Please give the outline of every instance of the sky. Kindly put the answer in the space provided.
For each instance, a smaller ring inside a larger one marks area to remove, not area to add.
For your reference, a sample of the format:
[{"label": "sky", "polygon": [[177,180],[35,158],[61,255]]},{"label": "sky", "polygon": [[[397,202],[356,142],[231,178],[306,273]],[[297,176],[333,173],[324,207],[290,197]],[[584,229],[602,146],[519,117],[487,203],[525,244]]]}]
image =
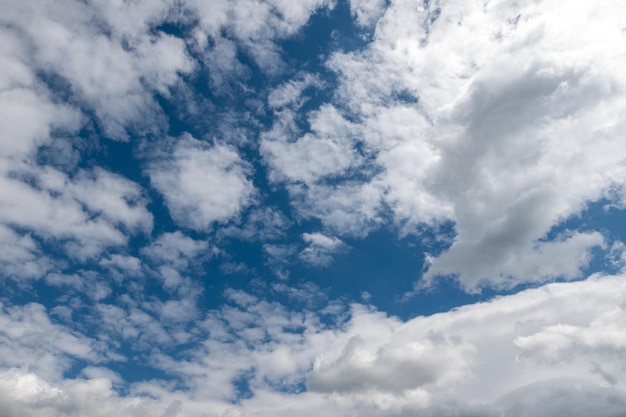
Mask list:
[{"label": "sky", "polygon": [[626,403],[626,3],[619,0],[133,0],[0,0],[0,408],[4,417],[308,417],[486,417],[623,417]]}]

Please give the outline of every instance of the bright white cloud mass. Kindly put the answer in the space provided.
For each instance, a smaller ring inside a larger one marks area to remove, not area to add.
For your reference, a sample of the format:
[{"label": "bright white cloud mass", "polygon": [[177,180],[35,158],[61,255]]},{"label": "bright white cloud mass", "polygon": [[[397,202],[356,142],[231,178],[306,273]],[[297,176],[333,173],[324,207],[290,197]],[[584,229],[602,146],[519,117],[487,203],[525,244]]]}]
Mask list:
[{"label": "bright white cloud mass", "polygon": [[625,416],[626,404],[626,3],[616,0],[593,2],[556,0],[243,0],[34,1],[0,0],[0,42],[0,415],[10,417],[76,416],[241,417],[320,416],[409,417]]}]

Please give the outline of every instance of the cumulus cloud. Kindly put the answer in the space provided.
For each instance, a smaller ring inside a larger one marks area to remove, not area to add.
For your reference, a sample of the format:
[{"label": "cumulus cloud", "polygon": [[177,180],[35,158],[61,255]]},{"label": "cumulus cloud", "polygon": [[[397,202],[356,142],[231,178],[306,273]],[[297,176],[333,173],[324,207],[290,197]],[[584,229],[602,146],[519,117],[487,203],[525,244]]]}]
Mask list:
[{"label": "cumulus cloud", "polygon": [[312,131],[293,141],[292,136],[298,133],[287,119],[265,135],[261,143],[261,151],[273,168],[272,175],[278,179],[284,178],[294,182],[314,183],[325,177],[339,176],[351,167],[358,164],[358,154],[355,149],[349,122],[342,117],[333,106],[325,106],[310,115],[309,122]]},{"label": "cumulus cloud", "polygon": [[478,252],[470,243],[455,242],[455,248],[435,259],[431,258],[432,265],[419,285],[424,286],[432,285],[433,276],[459,274],[459,265],[463,265],[462,275],[464,288],[469,291],[475,291],[483,286],[510,288],[520,282],[520,276],[526,282],[535,282],[559,278],[572,279],[581,277],[581,270],[589,265],[591,258],[591,249],[604,246],[604,239],[600,233],[577,233],[552,241],[536,243],[531,247],[526,246],[528,242],[517,244],[502,241],[519,239],[517,235],[499,231],[498,235],[489,237],[490,242],[485,242]]},{"label": "cumulus cloud", "polygon": [[[624,180],[621,112],[624,108],[623,29],[618,17],[624,8],[613,1],[601,8],[569,3],[497,2],[484,6],[471,2],[423,2],[393,1],[383,11],[372,2],[351,2],[352,13],[368,21],[368,10],[379,10],[373,41],[360,51],[335,52],[326,63],[340,78],[332,102],[308,113],[310,130],[300,135],[289,110],[277,111],[274,125],[262,139],[262,149],[274,180],[287,182],[294,206],[305,216],[318,218],[338,235],[365,235],[376,226],[380,213],[390,210],[394,225],[403,235],[452,221],[457,235],[448,251],[431,259],[432,265],[425,277],[427,281],[442,275],[456,275],[465,289],[475,291],[483,286],[512,287],[521,282],[576,277],[587,263],[592,249],[603,244],[599,235],[574,232],[558,244],[544,246],[543,239],[554,228],[586,208],[588,204],[606,198],[619,201]],[[563,259],[555,265],[543,252],[558,252]],[[368,190],[368,199],[359,199],[353,190]],[[537,263],[537,273],[526,269],[527,261]]]},{"label": "cumulus cloud", "polygon": [[108,416],[112,415],[127,416],[174,416],[177,403],[173,403],[169,406],[161,406],[146,398],[137,397],[131,398],[117,398],[112,388],[112,380],[106,377],[69,381],[60,387],[51,384],[37,375],[20,369],[12,369],[0,374],[0,402],[7,417],[25,416],[29,417],[44,416],[78,416],[87,414],[91,416]]},{"label": "cumulus cloud", "polygon": [[257,240],[266,242],[285,237],[287,231],[292,224],[288,217],[281,211],[275,208],[269,207],[250,210],[242,225],[225,227],[219,230],[219,234],[224,237],[235,238],[249,241],[253,241]]},{"label": "cumulus cloud", "polygon": [[323,84],[317,76],[309,73],[303,73],[280,85],[269,93],[267,100],[270,107],[274,109],[279,109],[283,108],[292,109],[301,107],[305,100],[302,96],[303,90],[313,87],[320,88]]},{"label": "cumulus cloud", "polygon": [[54,264],[53,260],[43,255],[38,245],[32,237],[26,234],[22,236],[6,226],[0,225],[0,267],[5,277],[19,281],[25,278],[41,278]]},{"label": "cumulus cloud", "polygon": [[344,252],[349,248],[343,241],[335,237],[325,235],[321,233],[306,233],[302,235],[303,241],[308,245],[305,249],[301,251],[299,255],[300,259],[309,264],[316,266],[328,266],[332,261],[333,255]]},{"label": "cumulus cloud", "polygon": [[[290,410],[323,410],[333,415],[340,415],[353,406],[366,415],[383,416],[418,412],[425,415],[456,415],[460,412],[514,415],[514,411],[543,410],[547,413],[554,407],[568,408],[564,399],[578,394],[570,381],[551,381],[545,403],[534,403],[516,391],[530,384],[562,377],[565,372],[581,381],[583,389],[623,398],[623,359],[617,356],[593,355],[594,364],[586,360],[589,345],[570,343],[565,346],[574,350],[568,355],[557,355],[567,362],[546,366],[541,349],[529,349],[534,334],[539,341],[547,329],[571,326],[582,329],[597,327],[598,349],[610,344],[618,350],[621,342],[602,330],[620,323],[619,307],[624,277],[593,277],[583,282],[554,284],[427,317],[419,317],[405,322],[359,305],[353,306],[349,319],[338,328],[326,328],[309,314],[292,312],[248,294],[233,292],[230,296],[238,307],[225,309],[206,320],[212,335],[197,358],[213,375],[234,380],[245,374],[254,396],[241,402],[244,411],[253,413],[260,407],[270,407],[279,415]],[[201,377],[208,374],[186,362],[167,366],[190,375],[198,386],[205,390],[215,385]],[[271,394],[272,390],[295,389],[305,376],[309,392],[299,394],[297,401],[289,402],[293,395]],[[598,366],[615,371],[614,392],[607,391],[605,376],[598,374]],[[603,400],[588,406],[603,413]],[[271,321],[261,320],[268,310],[273,312]],[[509,394],[509,401],[493,402]],[[567,356],[583,358],[573,363]],[[230,391],[217,391],[229,396],[236,395]],[[304,332],[293,332],[302,327]]]},{"label": "cumulus cloud", "polygon": [[[8,6],[3,15],[3,20],[8,23],[3,29],[3,33],[19,33],[23,49],[26,53],[29,66],[36,71],[46,71],[61,77],[76,100],[83,101],[97,114],[100,122],[108,135],[116,139],[127,139],[126,129],[130,123],[156,120],[151,114],[159,115],[151,96],[152,89],[164,91],[177,80],[179,72],[190,72],[192,66],[181,40],[164,34],[150,34],[150,26],[159,19],[165,5],[159,2],[153,2],[149,5],[111,4],[93,7],[83,4],[72,7],[59,7],[55,2],[23,2]],[[139,23],[128,24],[129,16],[134,16]]]},{"label": "cumulus cloud", "polygon": [[77,332],[72,331],[60,325],[55,324],[49,317],[45,307],[36,303],[32,303],[22,306],[0,305],[0,339],[1,363],[3,368],[19,367],[32,370],[42,377],[57,380],[71,365],[72,360],[80,359],[95,362],[102,359],[102,355],[97,352],[93,341]]},{"label": "cumulus cloud", "polygon": [[153,262],[157,264],[164,264],[176,269],[186,269],[191,261],[206,254],[209,250],[208,242],[195,240],[185,235],[179,231],[171,233],[165,233],[160,236],[148,246],[144,247],[141,252],[145,256]]},{"label": "cumulus cloud", "polygon": [[365,27],[369,27],[376,23],[376,22],[382,15],[387,4],[385,0],[350,0],[350,9],[351,13],[356,19],[356,23],[360,26]]},{"label": "cumulus cloud", "polygon": [[151,163],[149,171],[153,186],[163,195],[172,218],[181,226],[204,231],[209,230],[214,222],[226,222],[237,215],[252,202],[254,187],[250,178],[250,167],[241,158],[235,149],[226,145],[209,145],[186,135],[173,145],[172,156],[167,155]]},{"label": "cumulus cloud", "polygon": [[[220,415],[232,407],[248,416],[272,411],[272,415],[323,413],[338,417],[352,410],[368,416],[429,415],[437,416],[470,415],[482,416],[547,415],[585,412],[601,416],[618,415],[624,403],[623,342],[619,330],[623,317],[621,296],[625,282],[622,276],[596,276],[580,282],[552,284],[443,313],[403,321],[361,305],[353,305],[347,317],[342,313],[322,319],[325,309],[294,311],[241,290],[231,290],[224,294],[229,303],[209,313],[197,327],[207,332],[182,357],[169,355],[167,350],[152,354],[151,364],[179,376],[187,388],[183,391],[173,390],[164,383],[146,381],[131,386],[131,394],[123,396],[114,390],[106,375],[90,374],[92,379],[61,379],[58,370],[69,366],[68,357],[95,362],[93,342],[67,332],[62,326],[50,323],[42,307],[5,307],[2,327],[14,333],[1,341],[9,349],[41,349],[29,335],[42,325],[53,342],[46,348],[57,353],[27,372],[14,370],[3,374],[3,401],[18,410],[37,414],[43,397],[58,398],[71,404],[83,397],[68,388],[75,385],[102,386],[107,395],[100,397],[102,407],[113,407],[132,400],[140,414],[153,406],[163,410],[180,400],[180,416],[195,416],[208,411]],[[154,346],[171,343],[154,319],[135,309],[125,313],[115,306],[101,306],[104,321],[123,338],[143,338]],[[23,356],[3,355],[4,367],[24,367]],[[29,388],[42,394],[29,394],[18,390],[20,377],[33,381]],[[236,388],[243,378],[251,393],[245,396]],[[62,403],[46,402],[53,412],[63,409]],[[33,327],[25,327],[25,323],[40,323]],[[144,404],[146,394],[154,398]]]},{"label": "cumulus cloud", "polygon": [[[24,228],[43,238],[60,239],[70,239],[66,244],[69,255],[81,259],[96,255],[109,246],[124,244],[128,238],[123,232],[127,231],[132,233],[151,230],[152,224],[152,216],[145,207],[147,202],[139,186],[123,177],[98,169],[91,171],[80,171],[73,179],[55,169],[34,169],[30,172],[18,171],[17,175],[0,177],[0,183],[5,191],[5,202],[0,208],[0,222]],[[20,173],[27,177],[20,179]]]},{"label": "cumulus cloud", "polygon": [[370,389],[380,391],[402,392],[434,384],[443,380],[460,378],[469,369],[472,358],[471,346],[458,346],[450,348],[446,343],[436,339],[434,343],[409,343],[403,346],[383,347],[373,352],[363,347],[364,343],[358,336],[350,340],[339,358],[331,362],[321,361],[315,364],[313,371],[309,374],[307,384],[310,390],[322,392],[358,392]]}]

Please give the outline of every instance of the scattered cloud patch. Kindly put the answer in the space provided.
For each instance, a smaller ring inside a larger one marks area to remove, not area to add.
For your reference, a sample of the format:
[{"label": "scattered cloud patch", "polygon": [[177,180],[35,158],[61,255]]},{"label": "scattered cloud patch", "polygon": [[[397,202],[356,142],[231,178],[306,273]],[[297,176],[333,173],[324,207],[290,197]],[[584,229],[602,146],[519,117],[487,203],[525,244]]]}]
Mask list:
[{"label": "scattered cloud patch", "polygon": [[150,175],[152,184],[164,197],[171,216],[177,224],[196,230],[205,231],[210,229],[214,222],[226,222],[240,214],[241,210],[250,204],[254,196],[254,186],[249,178],[251,168],[239,155],[235,149],[227,145],[209,145],[191,137],[187,136],[179,139],[173,146],[171,157],[166,155],[150,164]]},{"label": "scattered cloud patch", "polygon": [[306,233],[301,236],[303,240],[308,246],[299,253],[299,258],[310,265],[324,267],[329,265],[332,261],[334,255],[347,251],[349,247],[342,241],[335,237],[330,237],[320,233]]}]

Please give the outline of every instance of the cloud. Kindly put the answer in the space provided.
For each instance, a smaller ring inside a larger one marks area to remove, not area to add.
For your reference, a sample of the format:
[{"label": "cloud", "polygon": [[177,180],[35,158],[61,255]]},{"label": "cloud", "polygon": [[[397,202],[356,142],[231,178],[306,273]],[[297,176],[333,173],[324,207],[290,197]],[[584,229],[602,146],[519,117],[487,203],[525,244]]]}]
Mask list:
[{"label": "cloud", "polygon": [[[109,246],[122,245],[127,241],[127,237],[123,232],[135,233],[149,231],[152,226],[152,216],[145,207],[146,201],[139,186],[127,179],[98,168],[91,171],[80,171],[71,179],[65,174],[53,168],[41,168],[28,167],[28,170],[20,170],[13,175],[0,177],[0,183],[5,191],[5,203],[0,208],[0,222],[24,228],[43,238],[66,239],[66,247],[69,255],[74,258],[83,259],[94,256]],[[26,176],[23,181],[19,174]]]},{"label": "cloud", "polygon": [[313,370],[308,376],[307,385],[310,390],[318,392],[336,392],[341,393],[366,391],[370,389],[378,391],[400,393],[436,383],[446,379],[457,379],[463,376],[470,367],[472,356],[472,346],[458,346],[460,343],[450,345],[437,339],[435,343],[409,343],[403,346],[385,347],[372,351],[363,346],[365,343],[357,336],[349,341],[341,355],[336,361],[316,363]]},{"label": "cloud", "polygon": [[308,246],[299,253],[299,258],[310,265],[324,267],[329,265],[332,261],[334,255],[347,251],[348,247],[343,241],[335,237],[330,237],[320,233],[306,233],[301,236],[303,240]]},{"label": "cloud", "polygon": [[261,241],[266,242],[285,237],[287,231],[292,224],[288,217],[281,211],[275,208],[269,207],[264,208],[257,208],[250,210],[240,226],[230,226],[221,228],[218,233],[223,237],[234,238],[250,241]]},{"label": "cloud", "polygon": [[591,415],[603,416],[607,417],[619,415],[626,404],[626,396],[624,390],[595,386],[587,384],[583,381],[569,380],[552,380],[529,385],[513,392],[501,399],[496,403],[505,410],[503,416],[518,416],[522,417],[539,415],[549,417],[561,415],[565,413],[572,416],[581,417]]},{"label": "cloud", "polygon": [[296,132],[292,131],[293,127],[284,131],[283,126],[267,133],[261,142],[261,152],[268,161],[273,170],[269,178],[279,179],[283,178],[295,182],[313,183],[327,177],[339,176],[352,166],[358,164],[358,153],[353,149],[354,141],[351,135],[350,123],[346,120],[331,106],[325,106],[308,116],[312,132],[305,134],[294,141],[292,137]]},{"label": "cloud", "polygon": [[69,367],[74,359],[96,362],[103,358],[96,350],[93,341],[78,333],[56,324],[50,319],[44,306],[36,303],[31,303],[23,306],[0,305],[0,335],[1,367],[6,368],[17,367],[30,369],[42,377],[55,379],[60,377]]},{"label": "cloud", "polygon": [[241,158],[235,149],[227,145],[216,145],[210,146],[189,136],[184,136],[173,145],[172,156],[165,156],[150,163],[149,171],[152,184],[164,197],[170,214],[176,223],[182,226],[203,231],[209,230],[214,222],[226,222],[236,216],[252,202],[254,189],[250,176],[250,167]]},{"label": "cloud", "polygon": [[99,264],[104,267],[110,270],[112,274],[120,273],[121,274],[127,274],[131,276],[141,276],[143,272],[141,262],[138,258],[131,256],[125,256],[117,254],[112,254],[109,258],[105,258],[100,260]]},{"label": "cloud", "polygon": [[152,417],[173,416],[172,411],[176,409],[176,404],[171,404],[170,407],[156,405],[150,399],[137,397],[131,398],[120,398],[115,396],[110,378],[98,378],[70,381],[61,387],[51,384],[35,374],[17,369],[12,369],[0,374],[0,402],[7,417],[27,416],[25,417],[51,416],[55,417],[88,415],[93,416],[108,416],[112,415]]},{"label": "cloud", "polygon": [[21,281],[25,278],[40,278],[54,265],[54,261],[46,256],[42,255],[38,245],[31,236],[27,234],[21,235],[7,227],[0,225],[0,268],[5,276],[16,281]]},{"label": "cloud", "polygon": [[193,260],[203,256],[207,256],[207,252],[210,252],[210,248],[207,242],[203,241],[195,240],[185,235],[179,231],[169,233],[165,233],[160,236],[148,246],[142,248],[141,253],[153,262],[159,265],[164,264],[176,269],[185,270]]},{"label": "cloud", "polygon": [[[256,300],[246,302],[246,312],[226,309],[223,313],[229,327],[242,333],[235,340],[247,340],[253,343],[237,355],[245,355],[245,360],[234,359],[227,363],[240,365],[239,369],[253,369],[250,385],[256,395],[242,402],[243,409],[252,413],[260,407],[272,407],[278,416],[289,410],[323,410],[331,415],[340,415],[355,406],[364,415],[380,416],[413,414],[436,415],[514,415],[531,410],[547,413],[554,409],[567,410],[567,399],[579,394],[569,381],[553,381],[566,375],[578,378],[585,392],[597,391],[623,399],[623,360],[619,356],[593,355],[594,365],[584,360],[589,345],[574,347],[575,351],[558,356],[566,361],[561,364],[546,366],[539,350],[531,359],[519,341],[557,325],[584,329],[596,322],[603,324],[594,333],[599,335],[614,334],[606,326],[619,326],[622,314],[617,314],[623,277],[593,277],[584,282],[554,284],[427,317],[420,317],[404,322],[361,306],[353,306],[349,320],[337,328],[311,327],[312,321],[299,322],[308,330],[302,334],[286,333],[277,326],[268,340],[249,330],[268,328],[255,319],[256,313],[272,307],[277,319],[287,312]],[[309,392],[302,393],[296,402],[278,406],[288,396],[271,396],[263,380],[271,374],[290,381],[286,372],[306,373]],[[544,402],[537,403],[515,393],[519,389],[537,382],[553,380]],[[615,372],[615,391],[605,390],[605,376],[598,374],[598,366]],[[602,393],[597,403],[591,402],[587,407],[603,414],[605,405]],[[509,393],[520,404],[517,409],[509,402],[493,402]],[[221,346],[213,355],[223,354],[234,347]],[[579,356],[584,359],[573,362],[566,358]],[[219,361],[226,367],[226,355]],[[610,342],[617,349],[621,345]],[[221,345],[213,343],[215,350]]]},{"label": "cloud", "polygon": [[[261,153],[271,168],[270,179],[286,183],[294,206],[304,218],[317,218],[337,236],[364,236],[389,218],[400,234],[415,233],[449,222],[455,223],[456,237],[448,251],[434,257],[425,281],[454,274],[465,289],[473,292],[485,286],[510,287],[525,282],[577,277],[588,262],[592,249],[603,244],[599,235],[575,230],[558,242],[544,247],[544,239],[552,230],[604,197],[619,203],[624,181],[621,113],[624,109],[623,32],[615,4],[599,9],[584,5],[503,1],[485,6],[464,2],[418,2],[398,1],[390,3],[376,22],[374,40],[358,51],[336,51],[325,63],[339,79],[332,100],[307,113],[310,131],[300,132],[293,114],[284,108],[276,112],[274,125],[262,137]],[[369,8],[369,4],[353,3],[352,14]],[[543,252],[563,256],[556,264]],[[529,272],[527,264],[534,261],[537,269]]]},{"label": "cloud", "polygon": [[302,73],[290,80],[278,86],[269,93],[267,100],[270,108],[275,109],[285,108],[290,109],[299,108],[305,101],[302,96],[303,91],[313,86],[317,88],[321,87],[323,84],[321,80],[316,76],[310,73]]},{"label": "cloud", "polygon": [[[5,307],[2,317],[5,330],[1,343],[6,352],[52,352],[28,371],[16,370],[3,373],[3,402],[13,410],[39,415],[44,397],[48,413],[61,412],[67,403],[90,407],[91,401],[82,401],[82,390],[72,391],[74,385],[96,394],[104,410],[133,402],[136,413],[150,413],[153,407],[163,410],[180,400],[179,415],[193,417],[209,412],[220,415],[230,407],[249,415],[302,413],[340,416],[351,410],[367,416],[386,417],[419,414],[437,416],[471,415],[481,416],[552,415],[583,412],[604,416],[618,415],[624,403],[623,341],[619,331],[623,316],[621,295],[625,282],[622,276],[595,276],[579,282],[551,284],[447,312],[403,321],[362,305],[353,305],[347,317],[342,313],[324,318],[324,309],[312,305],[295,311],[242,290],[229,290],[225,295],[228,303],[208,313],[193,332],[184,354],[166,349],[172,343],[165,328],[151,316],[134,308],[124,311],[118,307],[101,305],[101,341],[115,334],[115,340],[141,340],[153,350],[148,360],[155,368],[176,375],[186,389],[179,390],[157,380],[130,384],[124,396],[114,389],[108,376],[92,373],[90,379],[67,379],[60,377],[74,357],[94,364],[100,357],[92,341],[49,321],[42,306]],[[4,368],[25,367],[24,356],[2,355]],[[32,394],[20,391],[19,379],[29,380]],[[47,334],[45,349],[32,334]],[[245,395],[237,388],[243,379],[251,391]]]},{"label": "cloud", "polygon": [[262,1],[229,1],[219,0],[209,5],[201,1],[185,1],[183,8],[187,10],[191,16],[190,20],[197,25],[192,32],[192,46],[208,69],[213,91],[219,94],[225,94],[240,86],[238,76],[249,76],[252,70],[246,63],[239,61],[242,53],[261,71],[271,76],[275,76],[287,71],[278,42],[296,34],[309,20],[310,16],[321,10],[333,8],[334,2],[326,0],[308,0],[295,3],[286,2],[282,0]]},{"label": "cloud", "polygon": [[483,286],[499,287],[504,289],[513,287],[520,282],[520,276],[526,282],[539,282],[557,278],[574,279],[581,277],[581,270],[590,264],[592,248],[604,247],[604,237],[599,233],[575,233],[570,236],[563,236],[552,241],[536,243],[533,247],[527,247],[527,240],[520,243],[502,242],[503,239],[520,239],[519,235],[496,229],[498,235],[487,237],[478,251],[472,244],[458,241],[454,243],[454,248],[435,259],[431,258],[432,265],[423,279],[418,285],[431,285],[433,277],[440,275],[447,275],[459,273],[459,265],[463,265],[462,284],[467,291],[475,291]]},{"label": "cloud", "polygon": [[383,13],[386,6],[386,0],[350,0],[350,9],[351,13],[355,18],[357,25],[364,27],[369,27],[373,26]]},{"label": "cloud", "polygon": [[[77,169],[81,157],[76,150],[87,146],[87,139],[77,137],[91,118],[110,139],[127,140],[127,131],[135,132],[153,128],[161,123],[153,96],[155,90],[167,96],[169,87],[177,82],[180,74],[193,69],[182,41],[168,35],[153,32],[153,27],[163,16],[169,5],[159,2],[141,5],[60,6],[53,2],[24,2],[7,6],[3,17],[1,58],[6,64],[0,74],[0,107],[4,109],[0,132],[0,174],[4,198],[0,213],[4,242],[13,242],[22,249],[13,261],[5,260],[2,267],[12,277],[41,278],[54,265],[41,254],[40,244],[60,246],[71,259],[81,261],[95,257],[108,248],[124,246],[131,235],[149,232],[152,227],[152,216],[146,208],[147,200],[139,185],[119,175],[99,167]],[[19,267],[19,262],[26,262],[26,268]]]},{"label": "cloud", "polygon": [[[75,101],[81,101],[94,111],[108,136],[116,139],[127,140],[126,128],[132,123],[141,124],[141,119],[159,122],[157,109],[151,95],[152,90],[167,92],[168,87],[176,82],[179,73],[191,71],[193,67],[181,40],[168,35],[151,33],[151,26],[161,18],[166,5],[159,2],[152,2],[147,8],[140,5],[104,5],[92,7],[83,4],[72,7],[70,12],[65,11],[53,2],[25,2],[8,7],[2,19],[9,23],[2,32],[19,32],[23,50],[27,51],[28,65],[35,70],[54,74],[66,83],[66,93],[73,94]],[[129,24],[129,16],[134,16],[137,23]],[[150,123],[145,123],[142,127],[150,129]]]},{"label": "cloud", "polygon": [[380,227],[384,222],[383,211],[380,207],[383,193],[382,187],[377,183],[361,183],[355,181],[334,185],[325,185],[317,184],[309,187],[296,185],[287,187],[292,197],[292,203],[304,218],[316,218],[321,220],[326,229],[338,235],[365,238],[371,231]]}]

